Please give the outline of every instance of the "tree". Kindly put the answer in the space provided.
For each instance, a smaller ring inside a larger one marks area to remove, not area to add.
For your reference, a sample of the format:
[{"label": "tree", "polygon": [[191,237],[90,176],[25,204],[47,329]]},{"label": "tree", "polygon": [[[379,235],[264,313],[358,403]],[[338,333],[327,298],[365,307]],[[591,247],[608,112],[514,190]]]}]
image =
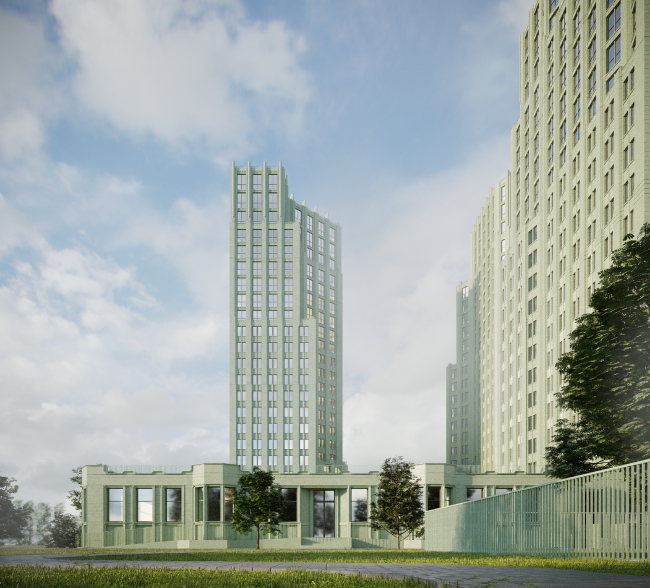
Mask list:
[{"label": "tree", "polygon": [[48,503],[40,503],[35,506],[33,519],[35,543],[39,545],[46,545],[53,514],[57,512],[63,512],[63,504],[59,504],[55,505],[54,510]]},{"label": "tree", "polygon": [[76,547],[76,537],[79,531],[79,522],[77,517],[71,514],[65,513],[61,511],[56,511],[53,519],[50,525],[45,544],[49,547],[63,548]]},{"label": "tree", "polygon": [[611,267],[599,273],[601,286],[594,291],[590,303],[592,311],[578,318],[576,327],[570,336],[570,350],[561,356],[556,365],[562,377],[562,387],[556,396],[558,408],[574,410],[578,417],[577,423],[559,422],[551,446],[546,450],[547,474],[556,477],[567,477],[650,458],[650,223],[642,227],[637,240],[631,235],[625,236],[623,246],[612,254]]},{"label": "tree", "polygon": [[14,500],[13,503],[15,507],[24,511],[25,515],[25,524],[22,531],[22,537],[16,542],[20,545],[31,545],[33,538],[33,526],[32,522],[34,517],[34,505],[32,501],[24,502],[20,500]]},{"label": "tree", "polygon": [[424,534],[424,510],[422,502],[422,489],[412,471],[413,464],[405,461],[400,457],[386,459],[380,473],[377,494],[377,502],[371,502],[371,528],[375,530],[384,530],[396,538],[401,549],[401,539],[413,534],[420,539]]},{"label": "tree", "polygon": [[589,473],[604,468],[607,462],[594,453],[595,444],[591,430],[585,426],[584,422],[571,423],[566,419],[559,419],[556,424],[556,431],[553,438],[553,444],[548,447],[545,455],[547,463],[547,475],[557,478],[565,478]]},{"label": "tree", "polygon": [[285,503],[279,485],[275,484],[273,474],[254,467],[252,474],[243,474],[240,478],[238,485],[233,491],[233,511],[232,521],[234,529],[241,534],[247,534],[254,526],[257,531],[257,537],[256,548],[259,549],[260,531],[264,534],[278,534],[280,521],[285,509]]},{"label": "tree", "polygon": [[24,529],[28,522],[29,516],[29,511],[25,506],[20,504],[16,505],[13,501],[13,495],[18,491],[18,486],[14,484],[15,479],[6,477],[0,475],[0,541],[7,539],[12,539],[21,540],[23,537]]},{"label": "tree", "polygon": [[[70,501],[72,505],[76,510],[81,511],[82,509],[82,493],[81,489],[74,489],[68,492],[67,497]],[[70,481],[81,486],[82,482],[82,467],[77,467],[72,470],[74,475],[70,478]]]}]

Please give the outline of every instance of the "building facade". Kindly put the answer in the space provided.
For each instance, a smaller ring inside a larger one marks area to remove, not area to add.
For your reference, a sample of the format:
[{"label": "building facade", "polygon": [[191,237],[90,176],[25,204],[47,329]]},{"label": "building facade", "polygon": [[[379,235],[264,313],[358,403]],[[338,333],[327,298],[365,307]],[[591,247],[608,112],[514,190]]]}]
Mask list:
[{"label": "building facade", "polygon": [[520,39],[520,115],[511,133],[512,173],[496,195],[493,189],[472,232],[472,280],[478,280],[481,348],[481,459],[483,467],[540,471],[545,467],[544,453],[559,418],[575,419],[575,415],[557,409],[554,398],[562,383],[554,366],[559,356],[568,349],[569,337],[577,317],[588,311],[590,296],[598,285],[598,273],[609,266],[612,252],[649,220],[650,189],[645,180],[648,170],[648,88],[647,73],[650,56],[645,43],[650,27],[650,5],[634,0],[541,0],[534,5]]},{"label": "building facade", "polygon": [[341,230],[338,224],[294,201],[289,192],[286,174],[282,166],[238,167],[233,163],[231,174],[230,272],[230,462],[249,470],[255,466],[277,472],[335,472],[344,467],[342,445],[342,305]]},{"label": "building facade", "polygon": [[480,431],[481,423],[480,392],[480,359],[478,313],[478,289],[470,280],[459,284],[456,291],[456,363],[448,365],[446,371],[447,393],[446,397],[448,421],[447,434],[447,464],[479,465],[481,461]]},{"label": "building facade", "polygon": [[[243,469],[233,464],[200,464],[191,466],[115,466],[95,465],[82,467],[82,522],[81,547],[203,548],[255,547],[255,534],[239,535],[232,527],[232,488],[236,487]],[[275,473],[275,482],[281,485],[287,508],[279,535],[261,537],[260,545],[264,548],[310,549],[321,548],[334,549],[379,547],[396,548],[396,540],[384,532],[373,531],[368,524],[369,503],[375,500],[379,478],[378,472],[313,474],[298,473]],[[543,475],[507,474],[472,474],[465,468],[442,464],[417,464],[413,469],[422,486],[425,509],[429,510],[503,493],[545,482]],[[423,548],[423,540],[412,538],[403,546],[413,548]]]}]

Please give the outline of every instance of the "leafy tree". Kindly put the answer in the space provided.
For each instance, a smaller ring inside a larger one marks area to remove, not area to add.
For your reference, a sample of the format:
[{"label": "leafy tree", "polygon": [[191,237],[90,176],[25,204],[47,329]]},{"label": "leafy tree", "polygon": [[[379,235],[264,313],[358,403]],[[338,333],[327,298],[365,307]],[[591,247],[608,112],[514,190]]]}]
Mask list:
[{"label": "leafy tree", "polygon": [[375,530],[385,530],[397,539],[399,550],[401,547],[401,539],[413,534],[421,538],[424,534],[424,510],[422,502],[422,489],[412,471],[413,464],[405,461],[400,457],[386,459],[382,466],[377,493],[377,502],[371,502],[371,528]]},{"label": "leafy tree", "polygon": [[22,505],[16,505],[13,501],[13,495],[18,491],[18,486],[14,484],[15,479],[6,477],[0,475],[0,541],[7,539],[21,540],[23,537],[23,531],[27,524],[29,517],[29,511]]},{"label": "leafy tree", "polygon": [[578,416],[578,423],[558,422],[552,445],[546,450],[547,474],[556,477],[567,477],[650,458],[650,223],[642,227],[637,240],[631,235],[625,236],[623,246],[613,253],[611,267],[599,273],[601,286],[593,293],[590,303],[592,311],[578,318],[576,327],[570,336],[570,351],[562,355],[556,365],[562,376],[562,387],[556,396],[558,407],[573,410]]},{"label": "leafy tree", "polygon": [[53,516],[57,512],[63,512],[63,504],[56,504],[53,509],[49,504],[44,503],[40,503],[36,505],[33,519],[35,543],[39,545],[46,545],[50,527]]},{"label": "leafy tree", "polygon": [[592,432],[583,422],[571,423],[566,418],[557,421],[553,442],[546,450],[547,470],[547,475],[557,478],[566,478],[592,472],[605,466],[607,462],[594,453],[595,443]]},{"label": "leafy tree", "polygon": [[[70,501],[73,507],[77,510],[81,512],[82,508],[82,492],[80,488],[69,491],[67,497]],[[70,481],[77,484],[81,487],[82,481],[82,467],[77,467],[72,470],[74,475],[70,478]]]},{"label": "leafy tree", "polygon": [[76,547],[76,537],[79,531],[79,524],[78,517],[61,511],[56,511],[50,525],[45,544],[49,547],[63,548]]},{"label": "leafy tree", "polygon": [[22,531],[22,537],[16,542],[20,545],[31,545],[33,538],[33,525],[32,523],[34,515],[34,505],[32,501],[28,501],[24,502],[20,500],[14,500],[13,503],[16,508],[24,510],[25,516],[25,525]]},{"label": "leafy tree", "polygon": [[239,534],[247,534],[254,526],[257,531],[257,537],[256,548],[259,549],[260,531],[264,534],[277,534],[279,530],[279,525],[285,509],[285,503],[279,485],[275,484],[273,474],[254,467],[252,473],[242,475],[237,486],[233,491],[232,499],[234,512],[232,518],[233,527]]}]

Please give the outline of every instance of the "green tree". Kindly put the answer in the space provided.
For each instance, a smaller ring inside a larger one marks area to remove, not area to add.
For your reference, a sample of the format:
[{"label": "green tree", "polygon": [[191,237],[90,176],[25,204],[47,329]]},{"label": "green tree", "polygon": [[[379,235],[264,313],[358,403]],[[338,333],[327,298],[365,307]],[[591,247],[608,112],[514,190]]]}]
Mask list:
[{"label": "green tree", "polygon": [[593,293],[590,303],[592,311],[578,318],[576,327],[570,336],[570,350],[561,356],[556,365],[562,377],[562,387],[556,396],[558,408],[573,410],[578,416],[577,423],[559,422],[551,446],[546,450],[547,474],[554,477],[567,477],[650,458],[650,223],[642,227],[637,240],[631,235],[625,236],[623,246],[613,253],[611,267],[599,273],[601,286]]},{"label": "green tree", "polygon": [[28,523],[29,519],[29,510],[23,505],[14,503],[13,496],[18,491],[18,486],[13,483],[17,480],[0,475],[0,541],[7,539],[23,540],[24,530]]},{"label": "green tree", "polygon": [[233,508],[232,525],[239,534],[246,534],[254,527],[257,531],[257,537],[256,548],[259,549],[260,533],[276,535],[279,531],[279,525],[285,509],[285,503],[279,485],[275,484],[273,474],[254,467],[252,473],[241,475],[238,485],[232,492]]},{"label": "green tree", "polygon": [[34,535],[35,543],[39,545],[46,545],[47,541],[47,538],[53,515],[56,512],[63,512],[63,505],[59,504],[54,507],[54,510],[48,503],[38,503],[35,507],[33,517]]},{"label": "green tree", "polygon": [[79,524],[78,517],[61,511],[56,511],[49,528],[45,543],[48,547],[65,548],[73,548],[77,546],[76,538],[79,531]]},{"label": "green tree", "polygon": [[370,518],[372,529],[385,531],[397,538],[399,550],[401,546],[401,540],[412,534],[419,538],[424,535],[424,510],[422,502],[422,489],[412,471],[413,464],[405,461],[400,457],[386,459],[380,472],[377,493],[377,501],[371,503],[370,508],[371,513]]},{"label": "green tree", "polygon": [[69,491],[67,497],[70,501],[72,505],[76,510],[81,511],[82,509],[82,493],[81,489],[82,479],[82,467],[77,467],[72,470],[74,475],[69,480],[74,483],[79,485],[80,488],[76,488]]},{"label": "green tree", "polygon": [[20,500],[14,500],[13,502],[16,508],[24,510],[25,514],[25,525],[23,528],[22,537],[18,540],[18,544],[23,545],[31,545],[33,538],[33,531],[34,505],[32,501],[28,501],[24,502]]}]

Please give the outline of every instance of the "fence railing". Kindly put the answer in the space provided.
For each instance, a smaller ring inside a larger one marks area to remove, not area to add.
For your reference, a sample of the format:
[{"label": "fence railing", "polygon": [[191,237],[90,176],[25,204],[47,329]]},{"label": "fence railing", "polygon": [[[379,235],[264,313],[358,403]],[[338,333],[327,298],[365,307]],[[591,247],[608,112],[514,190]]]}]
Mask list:
[{"label": "fence railing", "polygon": [[650,527],[648,499],[650,460],[631,464],[499,495],[429,511],[425,515],[426,529],[425,549],[439,551],[478,552],[498,554],[516,554],[618,558],[639,560],[648,559]]}]

